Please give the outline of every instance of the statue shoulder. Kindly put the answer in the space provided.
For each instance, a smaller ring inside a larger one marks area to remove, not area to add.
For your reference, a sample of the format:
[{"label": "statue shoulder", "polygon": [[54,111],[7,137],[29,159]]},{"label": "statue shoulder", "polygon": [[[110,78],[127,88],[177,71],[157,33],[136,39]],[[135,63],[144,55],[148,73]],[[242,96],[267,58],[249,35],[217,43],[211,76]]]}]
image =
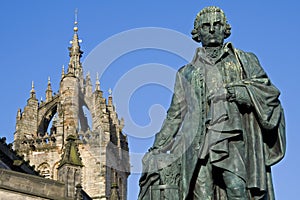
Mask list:
[{"label": "statue shoulder", "polygon": [[259,77],[265,77],[266,75],[266,74],[260,63],[258,58],[254,53],[250,52],[246,52],[239,49],[235,49],[235,52],[238,57],[239,61],[240,61],[244,71],[247,76],[250,77],[254,76]]},{"label": "statue shoulder", "polygon": [[237,54],[240,59],[245,62],[254,62],[259,63],[258,57],[252,52],[248,52],[235,48],[235,50],[234,50]]},{"label": "statue shoulder", "polygon": [[194,65],[193,65],[190,63],[189,63],[185,65],[180,68],[179,67],[178,73],[181,75],[186,75],[191,73],[191,70],[192,72],[195,68]]}]

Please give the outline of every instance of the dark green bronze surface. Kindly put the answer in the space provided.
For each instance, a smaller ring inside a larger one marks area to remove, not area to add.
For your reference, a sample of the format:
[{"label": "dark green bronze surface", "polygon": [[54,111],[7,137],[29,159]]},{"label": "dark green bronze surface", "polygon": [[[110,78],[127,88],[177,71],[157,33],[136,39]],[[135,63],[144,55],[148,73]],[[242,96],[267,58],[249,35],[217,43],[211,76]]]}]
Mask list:
[{"label": "dark green bronze surface", "polygon": [[274,194],[271,176],[271,167],[282,159],[285,153],[285,123],[284,114],[279,99],[280,92],[271,82],[262,68],[255,54],[236,49],[231,43],[225,43],[224,39],[230,36],[230,27],[222,10],[213,6],[202,9],[197,15],[192,33],[194,40],[202,43],[202,47],[197,48],[193,61],[178,70],[174,90],[172,101],[165,120],[161,129],[156,135],[154,145],[143,158],[143,173],[140,179],[140,189],[139,200],[158,199],[212,199],[216,200],[251,199],[274,199]]}]

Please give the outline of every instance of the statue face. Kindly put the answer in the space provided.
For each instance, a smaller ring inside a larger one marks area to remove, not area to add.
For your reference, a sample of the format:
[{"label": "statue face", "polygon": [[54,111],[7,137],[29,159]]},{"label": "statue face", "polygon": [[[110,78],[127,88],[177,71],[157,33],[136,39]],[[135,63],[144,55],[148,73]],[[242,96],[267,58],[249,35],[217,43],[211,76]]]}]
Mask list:
[{"label": "statue face", "polygon": [[224,33],[226,21],[225,23],[225,17],[219,12],[209,12],[211,13],[206,13],[200,16],[200,25],[198,30],[199,32],[199,36],[203,46],[206,47],[215,47],[223,45],[225,35]]}]

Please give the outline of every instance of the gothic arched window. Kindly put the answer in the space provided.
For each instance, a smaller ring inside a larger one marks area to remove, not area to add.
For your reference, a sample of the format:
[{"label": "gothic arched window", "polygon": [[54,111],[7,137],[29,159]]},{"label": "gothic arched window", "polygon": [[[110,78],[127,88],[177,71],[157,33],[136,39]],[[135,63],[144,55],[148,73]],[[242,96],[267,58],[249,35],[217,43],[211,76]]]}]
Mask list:
[{"label": "gothic arched window", "polygon": [[38,169],[40,172],[40,174],[46,178],[50,179],[51,177],[50,165],[47,163],[42,163],[38,168]]}]

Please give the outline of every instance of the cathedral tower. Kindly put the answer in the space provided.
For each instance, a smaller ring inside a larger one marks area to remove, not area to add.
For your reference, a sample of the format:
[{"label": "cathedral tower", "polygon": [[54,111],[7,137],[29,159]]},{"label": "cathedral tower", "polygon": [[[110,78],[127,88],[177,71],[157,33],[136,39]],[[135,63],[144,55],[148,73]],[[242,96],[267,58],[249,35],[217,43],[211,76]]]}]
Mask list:
[{"label": "cathedral tower", "polygon": [[[48,82],[45,101],[41,101],[37,100],[33,82],[29,98],[23,112],[20,108],[17,113],[16,124],[16,130],[14,136],[14,149],[34,166],[47,178],[58,180],[69,183],[68,191],[75,191],[77,182],[84,190],[88,195],[94,199],[104,200],[111,197],[111,187],[113,183],[118,185],[118,191],[120,199],[126,199],[127,195],[127,179],[130,173],[129,164],[128,143],[127,138],[122,131],[124,122],[118,118],[113,102],[113,98],[110,93],[108,100],[102,95],[98,74],[94,91],[89,73],[84,79],[83,72],[83,67],[81,61],[82,53],[78,34],[77,19],[74,26],[73,38],[69,50],[69,54],[70,58],[67,71],[63,67],[60,83],[59,92],[53,95],[50,78],[48,78]],[[75,156],[74,160],[65,159],[69,151],[70,156]],[[68,180],[71,176],[73,180]],[[86,113],[90,113],[89,117]],[[70,154],[71,149],[73,153]]]}]

